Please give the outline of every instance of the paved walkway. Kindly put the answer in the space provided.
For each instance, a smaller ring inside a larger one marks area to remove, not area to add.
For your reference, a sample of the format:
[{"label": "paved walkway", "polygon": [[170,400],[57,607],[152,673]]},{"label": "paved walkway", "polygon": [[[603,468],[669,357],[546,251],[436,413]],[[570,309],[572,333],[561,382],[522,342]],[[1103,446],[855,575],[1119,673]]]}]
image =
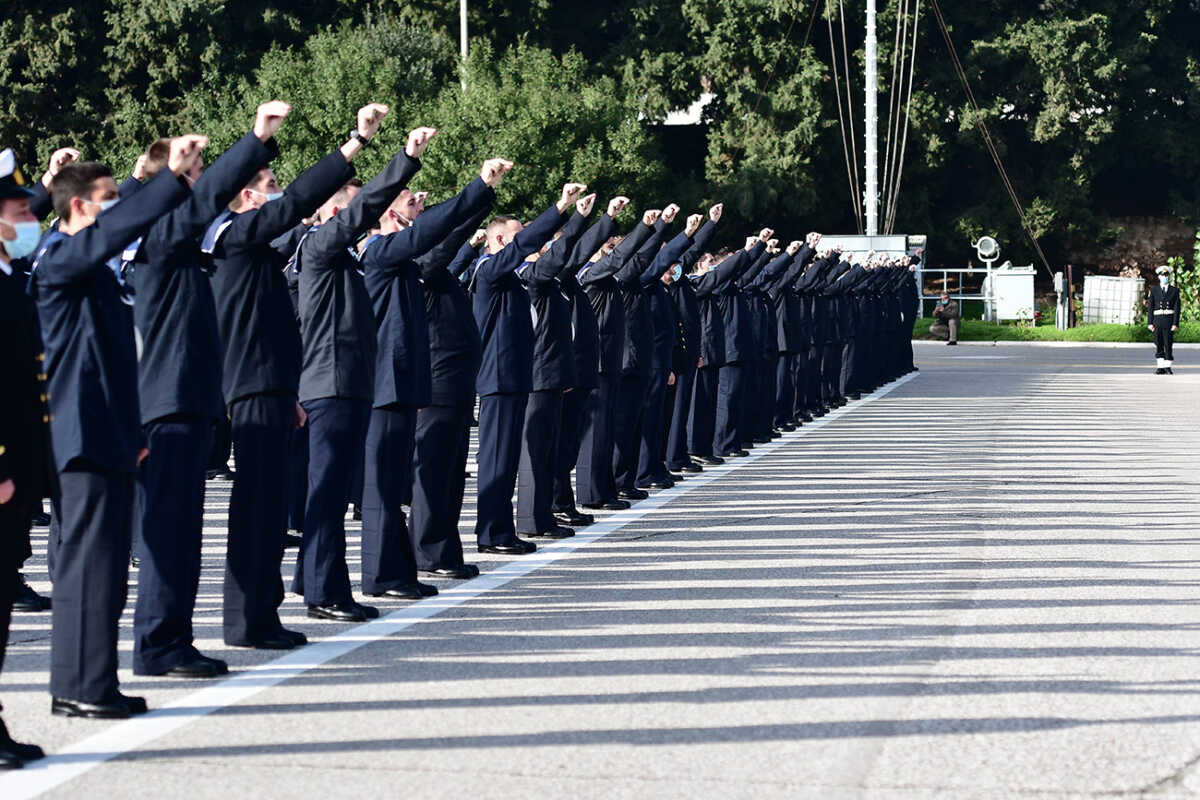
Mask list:
[{"label": "paved walkway", "polygon": [[[315,644],[285,656],[225,649],[219,639],[220,570],[227,483],[211,482],[205,565],[198,619],[201,650],[230,659],[235,674],[218,684],[137,678],[123,671],[124,689],[147,696],[156,713],[121,724],[62,720],[47,713],[48,615],[18,615],[0,693],[12,730],[58,754],[44,765],[0,778],[0,799],[45,792],[60,797],[315,797],[370,793],[430,798],[959,797],[1163,795],[1200,793],[1200,549],[1195,454],[1200,447],[1200,371],[1181,365],[1176,376],[1154,376],[1151,350],[1009,347],[993,351],[918,345],[919,375],[726,465],[661,493],[529,559],[483,561],[485,575],[419,604],[385,603],[385,618],[357,628],[305,619],[299,599],[288,596],[285,623],[306,631]],[[45,588],[43,567],[34,567],[35,585]]]}]

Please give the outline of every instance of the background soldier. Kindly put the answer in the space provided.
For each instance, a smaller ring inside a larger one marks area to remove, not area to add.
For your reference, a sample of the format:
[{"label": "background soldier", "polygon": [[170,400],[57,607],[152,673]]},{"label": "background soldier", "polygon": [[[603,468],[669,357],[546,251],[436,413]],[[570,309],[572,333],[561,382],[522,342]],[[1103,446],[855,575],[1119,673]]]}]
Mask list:
[{"label": "background soldier", "polygon": [[1151,288],[1148,309],[1148,327],[1154,333],[1156,349],[1157,367],[1155,374],[1173,374],[1173,345],[1174,333],[1178,330],[1181,308],[1179,288],[1172,286],[1170,281],[1171,271],[1168,266],[1164,265],[1157,268],[1159,284]]}]

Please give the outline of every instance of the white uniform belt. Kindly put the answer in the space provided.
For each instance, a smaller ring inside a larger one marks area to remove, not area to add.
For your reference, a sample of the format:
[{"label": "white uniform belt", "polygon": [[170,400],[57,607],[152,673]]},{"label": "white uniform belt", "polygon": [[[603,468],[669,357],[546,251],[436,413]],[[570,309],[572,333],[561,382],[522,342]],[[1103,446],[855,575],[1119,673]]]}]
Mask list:
[{"label": "white uniform belt", "polygon": [[1154,315],[1158,316],[1159,315],[1174,315],[1176,311],[1168,309],[1159,309],[1154,311]]}]

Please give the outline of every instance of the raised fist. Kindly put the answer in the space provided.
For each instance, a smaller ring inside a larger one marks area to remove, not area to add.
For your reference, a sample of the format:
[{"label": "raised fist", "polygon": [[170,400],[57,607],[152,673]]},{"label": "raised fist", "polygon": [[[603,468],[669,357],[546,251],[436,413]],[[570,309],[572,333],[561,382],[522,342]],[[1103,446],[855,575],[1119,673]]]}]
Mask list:
[{"label": "raised fist", "polygon": [[406,154],[411,158],[419,158],[426,148],[430,141],[437,132],[436,129],[428,127],[421,127],[410,131],[405,150]]},{"label": "raised fist", "polygon": [[653,209],[652,210],[648,210],[643,213],[642,222],[647,226],[653,226],[658,220],[661,215],[661,210]]},{"label": "raised fist", "polygon": [[819,243],[821,238],[821,234],[814,232],[808,234],[805,240],[809,247],[815,250],[816,247]]},{"label": "raised fist", "polygon": [[774,235],[774,230],[769,228],[763,228],[759,235],[759,239],[764,242],[766,242]]},{"label": "raised fist", "polygon": [[615,218],[630,202],[630,198],[623,196],[617,196],[610,200],[606,212],[611,218]]},{"label": "raised fist", "polygon": [[577,213],[582,217],[587,217],[592,212],[596,198],[596,193],[591,193],[579,199],[576,204]]},{"label": "raised fist", "polygon": [[715,224],[719,222],[723,212],[723,203],[718,203],[710,208],[709,213],[709,219]]},{"label": "raised fist", "polygon": [[363,136],[369,139],[377,132],[383,119],[387,114],[389,110],[385,104],[371,103],[359,109],[357,113],[357,131]]},{"label": "raised fist", "polygon": [[577,200],[587,188],[585,184],[579,183],[566,183],[562,188],[560,200],[560,212],[563,211]]},{"label": "raised fist", "polygon": [[483,163],[480,175],[481,180],[488,186],[494,188],[500,183],[503,178],[514,166],[513,162],[499,158],[494,158],[488,160]]},{"label": "raised fist", "polygon": [[689,238],[693,237],[699,229],[705,217],[701,214],[693,214],[688,217],[686,222],[685,233]]},{"label": "raised fist", "polygon": [[750,236],[746,238],[744,249],[748,251],[752,250],[754,246],[758,243],[760,237],[754,236]]},{"label": "raised fist", "polygon": [[63,167],[76,161],[81,157],[80,151],[74,148],[66,147],[54,151],[50,157],[48,167],[41,180],[44,186],[48,188],[50,183]]},{"label": "raised fist", "polygon": [[201,135],[189,134],[171,139],[168,160],[168,166],[172,173],[178,177],[189,171],[197,164],[201,157],[201,152],[208,144],[208,137]]},{"label": "raised fist", "polygon": [[666,206],[662,213],[661,217],[664,222],[668,224],[672,223],[680,209],[678,205],[671,203]]},{"label": "raised fist", "polygon": [[486,240],[486,229],[479,229],[469,238],[469,243],[473,248],[477,248],[483,244]]},{"label": "raised fist", "polygon": [[778,252],[779,240],[776,238],[772,238],[767,241],[767,248],[773,252]]},{"label": "raised fist", "polygon": [[145,181],[145,168],[148,158],[147,154],[143,153],[137,159],[132,174],[133,178],[139,181]]},{"label": "raised fist", "polygon": [[795,241],[790,242],[786,249],[787,253],[792,256],[795,256],[799,251],[803,243],[798,240],[793,240]]},{"label": "raised fist", "polygon": [[270,139],[278,130],[290,112],[291,107],[288,103],[276,100],[261,104],[257,109],[254,131],[255,136],[264,142]]}]

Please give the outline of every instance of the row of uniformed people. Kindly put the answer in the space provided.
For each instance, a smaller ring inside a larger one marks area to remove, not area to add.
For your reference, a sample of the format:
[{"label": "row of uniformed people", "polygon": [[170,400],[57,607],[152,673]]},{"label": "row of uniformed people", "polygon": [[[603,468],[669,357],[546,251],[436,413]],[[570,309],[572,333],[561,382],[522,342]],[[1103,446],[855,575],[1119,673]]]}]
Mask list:
[{"label": "row of uniformed people", "polygon": [[[719,205],[663,245],[678,208],[650,212],[619,242],[610,239],[626,198],[614,198],[599,222],[584,230],[595,199],[576,183],[528,226],[509,216],[488,223],[481,256],[467,240],[494,204],[494,188],[513,164],[495,158],[457,197],[426,210],[406,186],[435,130],[417,128],[384,170],[366,185],[356,184],[350,162],[377,130],[387,108],[366,106],[350,139],[281,190],[268,165],[277,152],[273,137],[290,108],[276,101],[259,107],[254,129],[204,171],[200,168],[204,137],[186,136],[161,142],[141,180],[118,189],[107,168],[91,162],[59,165],[48,192],[60,220],[33,251],[29,287],[45,349],[46,398],[59,494],[53,560],[52,712],[71,716],[120,717],[145,711],[145,701],[119,693],[116,676],[116,626],[125,601],[130,532],[139,529],[141,566],[135,623],[135,673],[211,678],[228,668],[194,649],[191,622],[198,582],[205,470],[213,424],[228,414],[237,462],[230,508],[224,596],[224,641],[235,646],[290,649],[305,637],[280,625],[282,545],[288,517],[287,464],[295,428],[307,425],[308,462],[301,547],[292,588],[304,596],[312,617],[358,622],[379,613],[353,599],[345,557],[344,517],[356,469],[363,468],[363,590],[370,595],[411,599],[437,593],[416,574],[472,578],[457,532],[473,403],[480,398],[478,547],[481,552],[526,553],[536,548],[516,535],[563,537],[592,519],[577,509],[569,475],[576,466],[579,503],[590,508],[618,508],[673,480],[664,465],[686,429],[691,453],[712,459],[732,453],[763,418],[742,401],[748,375],[758,402],[776,374],[821,386],[819,404],[839,401],[847,382],[833,380],[851,340],[816,328],[806,353],[770,345],[771,305],[811,299],[811,318],[826,321],[839,301],[841,274],[799,285],[811,271],[798,250],[769,260],[769,230],[720,263],[703,253],[721,213]],[[862,357],[861,385],[895,374],[894,358]],[[298,329],[282,265],[298,278]],[[873,310],[892,282],[874,278],[866,305]],[[809,406],[779,390],[778,409],[791,404],[793,418]],[[890,346],[894,319],[885,316],[877,339]],[[519,470],[523,476],[516,521],[510,503]],[[702,376],[688,392],[691,359]]]}]

